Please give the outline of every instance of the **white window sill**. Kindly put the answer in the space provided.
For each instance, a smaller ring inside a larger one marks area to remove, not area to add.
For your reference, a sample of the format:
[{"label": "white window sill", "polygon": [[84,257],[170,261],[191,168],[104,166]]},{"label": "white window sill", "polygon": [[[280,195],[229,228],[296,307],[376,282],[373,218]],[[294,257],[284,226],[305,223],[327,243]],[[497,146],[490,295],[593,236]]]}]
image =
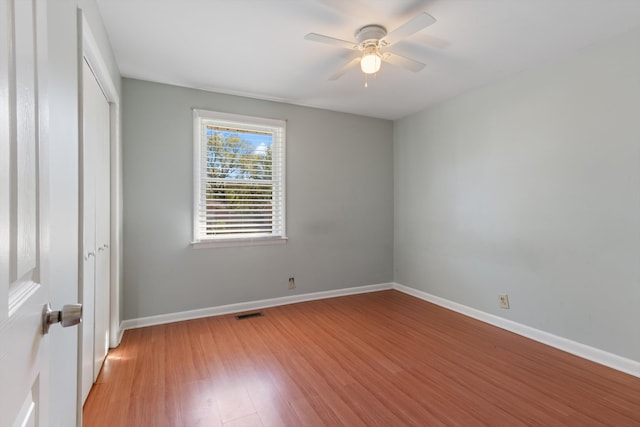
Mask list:
[{"label": "white window sill", "polygon": [[195,249],[202,249],[226,247],[262,246],[265,245],[277,245],[286,244],[288,239],[287,237],[263,237],[261,238],[243,238],[225,239],[207,240],[191,242],[191,247]]}]

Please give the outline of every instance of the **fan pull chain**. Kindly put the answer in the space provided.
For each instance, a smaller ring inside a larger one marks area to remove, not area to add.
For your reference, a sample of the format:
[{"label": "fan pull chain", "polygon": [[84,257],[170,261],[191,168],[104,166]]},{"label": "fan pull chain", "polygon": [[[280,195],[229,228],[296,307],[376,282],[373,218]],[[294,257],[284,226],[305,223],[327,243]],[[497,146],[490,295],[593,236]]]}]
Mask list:
[{"label": "fan pull chain", "polygon": [[[368,88],[368,78],[369,74],[363,73],[365,77],[365,82],[364,87],[367,88]],[[377,73],[373,74],[373,77],[376,78],[377,78]]]}]

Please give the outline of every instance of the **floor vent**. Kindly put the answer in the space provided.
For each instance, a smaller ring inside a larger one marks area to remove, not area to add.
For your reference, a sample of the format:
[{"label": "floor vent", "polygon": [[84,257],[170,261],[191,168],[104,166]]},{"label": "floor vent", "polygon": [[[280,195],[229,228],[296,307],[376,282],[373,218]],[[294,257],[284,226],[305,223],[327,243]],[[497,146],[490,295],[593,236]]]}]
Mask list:
[{"label": "floor vent", "polygon": [[248,313],[234,316],[238,320],[264,316],[262,312],[252,312],[254,313]]}]

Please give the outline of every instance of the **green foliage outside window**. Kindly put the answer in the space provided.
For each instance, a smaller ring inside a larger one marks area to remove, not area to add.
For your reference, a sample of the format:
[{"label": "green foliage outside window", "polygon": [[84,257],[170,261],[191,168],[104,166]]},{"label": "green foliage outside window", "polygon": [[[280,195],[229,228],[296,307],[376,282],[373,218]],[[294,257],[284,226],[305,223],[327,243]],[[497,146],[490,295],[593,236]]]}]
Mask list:
[{"label": "green foliage outside window", "polygon": [[272,201],[273,195],[272,173],[273,157],[271,144],[257,146],[246,138],[242,138],[243,133],[214,130],[208,127],[207,163],[206,170],[207,181],[206,194],[208,232],[214,230],[218,234],[227,234],[237,232],[247,232],[248,228],[257,233],[263,232],[270,233],[273,211]]}]

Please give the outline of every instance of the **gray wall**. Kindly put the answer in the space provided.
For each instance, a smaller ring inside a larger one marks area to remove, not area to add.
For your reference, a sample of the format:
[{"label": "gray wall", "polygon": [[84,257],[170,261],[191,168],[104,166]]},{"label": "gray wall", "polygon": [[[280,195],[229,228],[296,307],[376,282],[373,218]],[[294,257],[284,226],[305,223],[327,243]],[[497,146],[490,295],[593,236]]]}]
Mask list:
[{"label": "gray wall", "polygon": [[[636,360],[640,361],[640,134],[640,32],[636,31],[573,56],[459,97],[396,122],[394,127],[395,213],[395,281],[465,305]],[[497,302],[497,293],[508,292],[512,309],[500,311]]]},{"label": "gray wall", "polygon": [[[77,24],[78,7],[82,9],[119,90],[120,76],[94,0],[57,0],[48,4],[48,37],[47,90],[49,109],[50,201],[50,276],[51,284],[50,301],[53,308],[78,301],[78,243],[79,219],[78,213],[79,179],[79,129],[78,40],[79,30]],[[56,343],[50,347],[50,409],[49,422],[51,426],[72,426],[76,424],[76,397],[73,392],[77,376],[77,359],[68,357],[76,353],[79,328],[52,328],[50,332],[51,340]],[[60,393],[61,388],[67,392]]]},{"label": "gray wall", "polygon": [[[124,112],[124,306],[124,318],[129,319],[270,298],[388,282],[392,280],[393,238],[393,122],[278,103],[213,93],[123,78]],[[287,232],[289,239],[287,245],[204,249],[194,249],[189,245],[192,238],[192,111],[194,107],[226,112],[287,120]],[[297,289],[287,290],[287,278],[295,276]]]}]

